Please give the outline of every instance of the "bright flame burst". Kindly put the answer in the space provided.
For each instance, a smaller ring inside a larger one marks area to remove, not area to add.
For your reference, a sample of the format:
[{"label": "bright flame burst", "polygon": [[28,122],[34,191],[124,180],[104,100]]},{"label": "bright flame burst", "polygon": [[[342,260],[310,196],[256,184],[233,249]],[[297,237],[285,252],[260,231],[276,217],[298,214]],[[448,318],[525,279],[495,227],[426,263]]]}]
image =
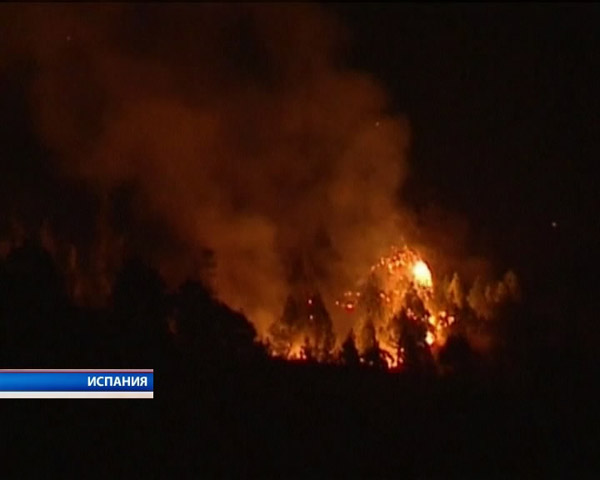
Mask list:
[{"label": "bright flame burst", "polygon": [[433,287],[431,272],[429,268],[425,262],[419,259],[412,268],[412,272],[416,283],[423,287],[429,288]]},{"label": "bright flame burst", "polygon": [[[443,310],[440,311],[434,303],[434,286],[432,274],[428,264],[413,250],[405,247],[392,249],[391,255],[382,257],[371,268],[369,277],[360,284],[357,290],[345,292],[341,300],[336,301],[336,305],[342,307],[346,312],[358,315],[354,329],[358,334],[360,344],[360,332],[368,322],[372,322],[375,338],[366,340],[376,340],[384,355],[389,368],[401,367],[405,362],[405,351],[402,338],[410,328],[422,333],[422,338],[417,335],[417,343],[422,345],[423,349],[435,350],[445,343],[449,326],[456,320]],[[366,349],[363,338],[363,345],[358,345],[360,349]]]}]

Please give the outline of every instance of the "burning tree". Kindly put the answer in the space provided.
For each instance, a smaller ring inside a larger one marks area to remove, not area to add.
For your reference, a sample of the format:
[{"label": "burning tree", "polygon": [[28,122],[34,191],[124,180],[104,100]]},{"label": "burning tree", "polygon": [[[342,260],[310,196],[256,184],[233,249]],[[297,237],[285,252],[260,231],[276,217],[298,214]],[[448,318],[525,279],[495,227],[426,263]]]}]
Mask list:
[{"label": "burning tree", "polygon": [[478,278],[467,296],[457,272],[435,283],[429,265],[414,249],[404,248],[392,248],[390,256],[382,256],[371,268],[365,281],[359,284],[357,289],[348,291],[335,303],[349,314],[357,316],[356,323],[358,332],[357,345],[364,361],[367,355],[371,358],[375,350],[380,349],[389,367],[421,368],[432,364],[433,358],[453,332],[460,332],[466,329],[472,331],[471,323],[482,324],[493,317],[499,305],[509,300],[518,298],[518,281],[512,272],[507,273],[501,281],[486,285]]},{"label": "burning tree", "polygon": [[[374,367],[426,369],[431,367],[448,338],[457,335],[481,335],[484,330],[483,325],[494,317],[497,307],[507,300],[518,298],[518,286],[516,276],[509,272],[500,282],[488,284],[478,277],[468,293],[456,272],[435,282],[429,265],[414,249],[404,248],[393,248],[390,255],[381,257],[371,268],[362,282],[358,282],[356,289],[346,291],[335,301],[335,305],[354,318],[354,327],[341,346],[338,357],[342,363],[351,364],[358,362]],[[282,317],[270,327],[273,354],[287,358],[324,361],[330,358],[334,344],[331,321],[322,298],[309,287],[310,283],[304,274],[293,288],[294,292],[288,296]]]},{"label": "burning tree", "polygon": [[332,351],[335,341],[330,316],[319,293],[289,295],[286,301],[282,317],[271,325],[270,332],[273,352],[278,355],[293,359],[302,358],[313,358],[317,360],[325,360]]},{"label": "burning tree", "polygon": [[[403,357],[412,347],[402,345],[407,342],[417,345],[421,340],[429,346],[435,339],[434,325],[429,325],[430,313],[433,307],[433,282],[431,272],[427,264],[411,249],[393,249],[390,256],[380,258],[376,264],[372,266],[365,282],[359,285],[358,290],[345,292],[342,300],[335,303],[351,313],[356,312],[359,316],[358,321],[360,335],[358,345],[363,357],[372,356],[374,350],[382,350],[380,356],[384,359],[389,367],[399,366],[405,362]],[[417,330],[423,334],[417,335]]]}]

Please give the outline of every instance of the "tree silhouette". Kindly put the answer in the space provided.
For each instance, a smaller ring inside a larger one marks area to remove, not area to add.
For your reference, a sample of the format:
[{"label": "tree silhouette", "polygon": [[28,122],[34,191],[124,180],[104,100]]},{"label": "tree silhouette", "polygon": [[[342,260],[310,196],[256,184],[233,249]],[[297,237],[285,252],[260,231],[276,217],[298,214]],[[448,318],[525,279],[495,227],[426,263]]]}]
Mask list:
[{"label": "tree silhouette", "polygon": [[126,261],[117,275],[113,288],[112,299],[112,315],[114,334],[114,347],[116,347],[118,357],[128,366],[136,365],[139,369],[142,364],[151,364],[162,361],[168,341],[168,328],[167,319],[168,307],[166,290],[164,282],[158,272],[137,258],[133,258]]},{"label": "tree silhouette", "polygon": [[346,365],[354,367],[360,365],[360,356],[355,343],[354,333],[352,329],[348,334],[345,340],[342,345],[340,356],[341,362]]},{"label": "tree silhouette", "polygon": [[452,277],[452,279],[449,284],[446,291],[446,295],[448,304],[458,310],[462,309],[465,302],[465,296],[464,289],[460,280],[458,273],[455,272]]},{"label": "tree silhouette", "polygon": [[475,354],[466,338],[461,335],[450,335],[445,344],[440,351],[438,360],[442,367],[453,372],[467,372],[472,370],[475,365]]},{"label": "tree silhouette", "polygon": [[215,308],[211,293],[205,285],[199,282],[192,281],[188,281],[180,286],[174,300],[174,317],[176,334],[179,342],[186,350],[193,350],[195,347],[204,348],[201,344],[208,338],[215,336],[216,332],[211,322],[206,320],[214,315],[213,311]]},{"label": "tree silhouette", "polygon": [[301,334],[300,315],[300,307],[295,297],[290,294],[287,298],[284,307],[283,313],[280,319],[272,324],[269,329],[272,340],[272,345],[273,349],[276,353],[288,355],[290,348]]},{"label": "tree silhouette", "polygon": [[335,338],[333,331],[331,319],[323,301],[319,293],[316,293],[307,300],[309,331],[313,332],[314,344],[316,352],[317,358],[321,360],[325,360],[331,352],[334,346]]},{"label": "tree silhouette", "polygon": [[318,356],[315,348],[312,344],[311,340],[307,337],[305,337],[303,345],[301,350],[301,354],[303,359],[308,362],[315,362]]},{"label": "tree silhouette", "polygon": [[358,347],[362,354],[363,353],[373,347],[375,346],[376,340],[375,328],[372,319],[365,319],[360,329],[360,333],[358,339]]},{"label": "tree silhouette", "polygon": [[361,291],[361,306],[362,304],[365,317],[365,325],[370,322],[373,324],[379,324],[382,320],[384,309],[382,304],[380,295],[382,290],[380,282],[376,275],[371,274],[364,285]]},{"label": "tree silhouette", "polygon": [[388,363],[386,362],[386,358],[389,358],[389,354],[381,349],[377,340],[375,340],[371,346],[367,350],[363,352],[362,358],[365,364],[371,367],[378,369],[383,369],[387,368]]},{"label": "tree silhouette", "polygon": [[64,282],[50,254],[41,247],[38,242],[29,240],[9,253],[3,266],[2,285],[2,336],[4,364],[23,367],[44,365],[53,366],[64,363],[72,346],[68,340],[69,334],[69,318],[70,314]]},{"label": "tree silhouette", "polygon": [[[433,360],[430,349],[426,342],[427,327],[423,319],[415,316],[413,311],[404,306],[391,320],[392,336],[398,352],[398,358],[402,358],[403,366],[409,369],[418,370],[425,368],[429,368],[432,364]],[[415,309],[415,303],[411,304]]]},{"label": "tree silhouette", "polygon": [[270,332],[273,342],[273,347],[277,353],[288,355],[291,346],[301,344],[310,350],[311,354],[321,361],[327,360],[335,342],[331,319],[322,299],[319,293],[296,292],[289,295],[286,301],[282,317],[271,325]]},{"label": "tree silhouette", "polygon": [[214,299],[210,291],[204,284],[194,281],[188,281],[181,286],[174,299],[175,309],[174,318],[176,325],[178,342],[186,354],[200,362],[205,363],[229,361],[237,361],[254,358],[261,350],[255,342],[256,332],[254,328],[243,315],[232,310],[220,302]]}]

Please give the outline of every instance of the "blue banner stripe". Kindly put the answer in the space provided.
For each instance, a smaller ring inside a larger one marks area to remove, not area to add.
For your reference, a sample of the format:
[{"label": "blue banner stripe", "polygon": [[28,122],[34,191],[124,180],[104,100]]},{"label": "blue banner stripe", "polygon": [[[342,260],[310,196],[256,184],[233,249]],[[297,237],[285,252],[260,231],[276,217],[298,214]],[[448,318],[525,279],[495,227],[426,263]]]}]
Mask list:
[{"label": "blue banner stripe", "polygon": [[153,373],[104,373],[100,372],[80,373],[66,373],[0,372],[0,391],[83,391],[153,391]]}]

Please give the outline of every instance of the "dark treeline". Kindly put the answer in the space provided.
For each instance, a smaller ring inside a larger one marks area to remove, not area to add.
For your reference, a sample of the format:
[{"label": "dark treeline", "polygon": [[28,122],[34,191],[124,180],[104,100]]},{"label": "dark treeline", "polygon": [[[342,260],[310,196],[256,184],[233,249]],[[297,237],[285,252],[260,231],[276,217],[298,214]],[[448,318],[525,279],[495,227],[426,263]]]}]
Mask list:
[{"label": "dark treeline", "polygon": [[[269,357],[270,345],[259,343],[254,327],[241,313],[234,311],[218,300],[206,284],[198,281],[186,281],[174,291],[168,290],[158,271],[137,257],[125,261],[116,275],[107,305],[100,307],[81,306],[70,297],[65,279],[52,256],[36,240],[27,240],[21,246],[14,248],[0,264],[0,296],[1,342],[0,359],[4,367],[19,368],[116,368],[140,368],[144,365],[159,367],[172,362],[181,362],[201,368],[213,368],[214,364],[266,362]],[[354,332],[350,332],[338,351],[334,351],[334,340],[330,323],[322,355],[311,355],[310,345],[304,345],[304,361],[326,363],[355,367],[359,366],[386,369],[384,353],[376,344],[361,356],[356,349]],[[466,372],[476,367],[476,356],[462,336],[450,337],[445,349],[440,354],[441,368]],[[407,351],[426,348],[424,332],[402,339]],[[431,353],[423,362],[415,359],[406,367],[416,371],[431,370]],[[319,296],[314,300],[327,315]],[[294,323],[295,329],[306,326]],[[286,319],[287,304],[282,318]]]},{"label": "dark treeline", "polygon": [[187,281],[174,292],[169,292],[159,272],[136,257],[125,261],[115,278],[108,305],[101,307],[78,306],[69,297],[65,281],[51,255],[34,241],[27,241],[21,246],[12,250],[0,265],[2,339],[0,354],[4,368],[92,368],[114,368],[114,364],[126,368],[148,368],[141,365],[159,366],[183,357],[194,363],[221,362],[234,358],[240,361],[260,355],[261,347],[255,341],[256,332],[246,318],[215,299],[208,287],[201,282]]},{"label": "dark treeline", "polygon": [[[596,369],[587,364],[585,369],[562,350],[554,355],[527,346],[526,309],[507,313],[503,336],[511,346],[503,351],[513,359],[483,368],[462,337],[453,338],[440,355],[446,374],[417,368],[390,374],[375,360],[362,364],[351,336],[343,343],[338,359],[332,363],[287,362],[268,356],[247,318],[218,301],[204,284],[190,281],[169,292],[157,271],[138,259],[126,260],[115,278],[109,303],[104,307],[81,307],[72,303],[59,270],[49,253],[30,241],[10,252],[0,264],[1,363],[4,368],[155,368],[155,400],[145,401],[52,401],[21,404],[3,419],[3,429],[18,432],[27,445],[46,444],[36,457],[41,461],[53,458],[56,448],[76,448],[85,473],[91,468],[120,473],[150,474],[154,479],[176,475],[184,477],[289,478],[341,477],[382,478],[449,476],[470,473],[486,478],[516,473],[535,475],[589,471],[596,444],[587,434],[597,425],[595,398],[588,387]],[[33,426],[35,435],[24,434]]]}]

